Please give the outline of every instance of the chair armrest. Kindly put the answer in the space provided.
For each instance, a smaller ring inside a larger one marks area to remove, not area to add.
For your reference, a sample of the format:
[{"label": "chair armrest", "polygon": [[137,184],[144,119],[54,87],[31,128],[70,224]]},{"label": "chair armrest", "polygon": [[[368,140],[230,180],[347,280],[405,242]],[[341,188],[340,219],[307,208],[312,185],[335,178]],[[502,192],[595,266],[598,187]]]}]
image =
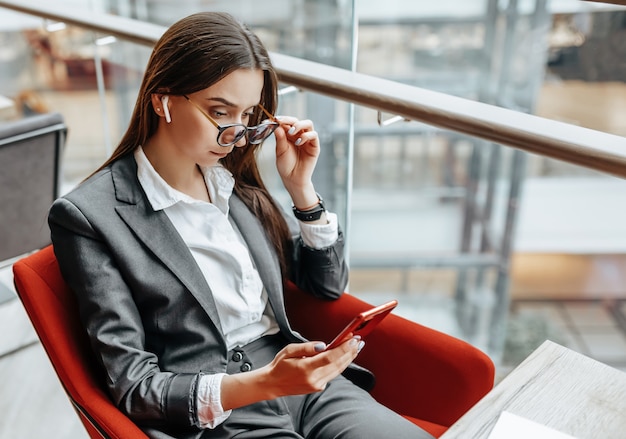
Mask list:
[{"label": "chair armrest", "polygon": [[23,304],[44,349],[67,395],[90,436],[114,439],[124,438],[147,439],[146,435],[114,405],[107,393],[103,381],[104,373],[96,361],[84,330],[79,319],[76,300],[64,282],[51,245],[18,261],[13,265],[14,281],[18,295]]},{"label": "chair armrest", "polygon": [[[449,427],[490,390],[494,382],[494,365],[491,359],[478,349],[462,340],[391,314],[367,337],[365,346],[357,358],[356,363],[372,371],[376,377],[376,384],[371,393],[380,402],[398,413]],[[334,301],[320,300],[300,290],[292,284],[287,284],[285,291],[286,308],[292,327],[308,339],[328,342],[358,313],[373,306],[347,293]]]}]

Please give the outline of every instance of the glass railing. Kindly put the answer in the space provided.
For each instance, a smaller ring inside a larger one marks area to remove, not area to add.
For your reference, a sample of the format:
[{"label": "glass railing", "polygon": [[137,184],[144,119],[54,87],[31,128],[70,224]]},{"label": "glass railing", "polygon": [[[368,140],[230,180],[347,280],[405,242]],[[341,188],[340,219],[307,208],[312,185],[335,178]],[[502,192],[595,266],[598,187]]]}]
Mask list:
[{"label": "glass railing", "polygon": [[[552,14],[546,1],[514,2],[451,2],[447,9],[419,6],[422,2],[386,2],[385,14],[370,1],[346,2],[279,1],[258,3],[233,1],[210,3],[214,8],[233,12],[253,27],[270,48],[282,83],[279,112],[314,119],[324,146],[315,177],[316,187],[339,216],[346,232],[352,276],[349,291],[373,302],[400,296],[399,314],[465,339],[489,352],[496,360],[502,356],[509,296],[510,260],[518,227],[531,224],[520,209],[522,191],[534,191],[532,177],[545,174],[575,176],[579,187],[586,187],[585,176],[617,188],[626,173],[626,139],[618,135],[535,115],[549,50],[539,44],[547,36]],[[0,94],[17,99],[18,111],[39,102],[43,108],[62,112],[70,128],[63,166],[66,189],[77,183],[109,155],[126,126],[151,47],[169,22],[202,8],[195,2],[93,2],[69,8],[0,0],[0,18],[16,25],[0,34],[4,59]],[[280,199],[289,203],[274,170],[272,144],[267,142],[260,159],[266,181]],[[583,189],[572,192],[570,200],[549,200],[552,212],[575,205]],[[626,231],[616,231],[613,240],[626,239]],[[570,224],[579,212],[572,211]]]}]

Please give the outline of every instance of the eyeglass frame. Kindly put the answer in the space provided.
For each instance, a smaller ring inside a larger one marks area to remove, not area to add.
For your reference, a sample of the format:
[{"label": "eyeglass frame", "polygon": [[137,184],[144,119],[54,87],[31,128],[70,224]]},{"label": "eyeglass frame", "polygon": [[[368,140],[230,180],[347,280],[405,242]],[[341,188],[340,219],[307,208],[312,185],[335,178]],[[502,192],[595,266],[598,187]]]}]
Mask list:
[{"label": "eyeglass frame", "polygon": [[[218,130],[218,134],[216,140],[221,147],[228,147],[234,145],[244,137],[251,144],[259,144],[268,138],[276,129],[281,123],[259,103],[257,105],[268,117],[271,121],[268,125],[274,126],[272,127],[267,135],[261,139],[253,142],[249,140],[248,132],[249,132],[258,128],[260,124],[250,127],[242,123],[236,123],[221,125],[216,121],[198,104],[190,99],[186,94],[181,95],[202,113]],[[240,126],[244,127],[243,135],[232,142],[225,144],[221,143],[219,139],[222,135],[224,131],[235,126]]]}]

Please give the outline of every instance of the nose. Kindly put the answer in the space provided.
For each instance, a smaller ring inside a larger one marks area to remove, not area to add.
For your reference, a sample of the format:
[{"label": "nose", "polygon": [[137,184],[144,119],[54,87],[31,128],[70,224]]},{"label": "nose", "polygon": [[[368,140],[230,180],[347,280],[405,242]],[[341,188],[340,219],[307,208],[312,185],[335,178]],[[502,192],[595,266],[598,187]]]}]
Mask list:
[{"label": "nose", "polygon": [[244,135],[242,138],[237,141],[234,145],[236,147],[241,147],[246,146],[247,142],[248,142],[247,137],[247,135]]}]

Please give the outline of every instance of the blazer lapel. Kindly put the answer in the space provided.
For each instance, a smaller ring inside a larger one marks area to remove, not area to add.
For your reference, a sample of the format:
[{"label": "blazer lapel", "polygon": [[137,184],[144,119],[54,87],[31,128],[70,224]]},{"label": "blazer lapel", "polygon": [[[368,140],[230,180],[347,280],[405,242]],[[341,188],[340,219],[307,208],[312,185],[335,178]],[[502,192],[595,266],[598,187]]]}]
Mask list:
[{"label": "blazer lapel", "polygon": [[219,316],[209,287],[202,273],[186,245],[167,216],[163,211],[154,211],[147,199],[136,176],[137,168],[133,157],[131,153],[128,156],[115,162],[112,166],[112,171],[117,199],[129,204],[117,206],[116,211],[137,236],[171,271],[179,280],[194,296],[214,323],[221,335],[221,328]]},{"label": "blazer lapel", "polygon": [[238,228],[247,245],[268,295],[269,300],[278,323],[283,328],[291,332],[286,314],[283,297],[283,286],[279,262],[271,244],[259,220],[253,215],[239,197],[233,194],[229,200],[230,211],[229,216],[234,226]]}]

